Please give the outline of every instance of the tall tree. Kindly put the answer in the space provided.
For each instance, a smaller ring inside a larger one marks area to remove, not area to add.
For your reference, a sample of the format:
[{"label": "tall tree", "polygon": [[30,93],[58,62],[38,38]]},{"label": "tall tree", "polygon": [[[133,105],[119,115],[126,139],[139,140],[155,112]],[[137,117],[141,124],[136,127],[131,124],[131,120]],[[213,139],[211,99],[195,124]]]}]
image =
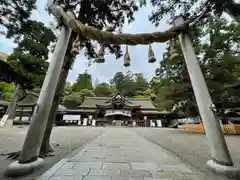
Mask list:
[{"label": "tall tree", "polygon": [[[49,28],[45,27],[43,23],[30,20],[26,20],[21,26],[21,33],[17,35],[19,36],[18,45],[14,50],[12,54],[7,59],[8,63],[12,65],[17,72],[22,75],[28,79],[27,85],[24,89],[30,88],[37,87],[41,86],[48,66],[48,62],[47,62],[49,50],[48,49],[48,45],[56,39],[54,33]],[[17,100],[21,89],[19,83],[16,87],[12,101],[9,105],[6,116],[9,120],[13,118],[15,112]]]},{"label": "tall tree", "polygon": [[0,82],[0,99],[3,100],[10,101],[12,97],[13,91],[14,93],[15,85],[11,83],[11,84],[4,82]]},{"label": "tall tree", "polygon": [[[195,34],[192,38],[194,47],[206,79],[207,84],[214,103],[215,103],[220,114],[224,112],[224,110],[230,106],[233,106],[231,98],[237,99],[236,94],[232,91],[227,91],[225,87],[236,83],[239,78],[239,54],[239,25],[232,22],[228,22],[224,19],[207,18],[200,26],[193,28]],[[160,68],[157,69],[157,77],[159,81],[153,85],[158,87],[156,102],[160,107],[171,109],[174,105],[178,104],[187,115],[192,116],[196,116],[197,114],[196,104],[187,70],[181,50],[178,41],[175,41],[174,44],[169,43],[169,47],[161,64]],[[170,48],[174,46],[174,52]]]},{"label": "tall tree", "polygon": [[125,75],[121,72],[116,72],[113,78],[110,82],[115,85],[116,88],[119,93],[121,90],[121,85],[123,82],[125,78]]},{"label": "tall tree", "polygon": [[[204,56],[203,60],[207,83],[208,84],[210,93],[217,108],[218,112],[223,117],[225,109],[237,105],[231,100],[233,96],[236,98],[238,98],[233,90],[230,91],[225,88],[232,84],[236,84],[240,77],[239,70],[239,56],[240,52],[239,47],[240,37],[239,39],[240,31],[240,25],[233,22],[229,22],[225,19],[222,18],[220,19],[209,18],[206,22],[206,26],[205,33],[209,35],[209,40],[202,44],[202,48],[204,52]],[[226,93],[228,94],[226,97]],[[239,95],[238,100],[239,100]]]},{"label": "tall tree", "polygon": [[136,86],[134,76],[135,75],[131,72],[127,72],[125,76],[124,75],[124,79],[123,81],[120,85],[120,93],[124,96],[128,97],[132,97],[136,95]]},{"label": "tall tree", "polygon": [[130,71],[129,71],[125,74],[121,73],[123,72],[116,72],[114,76],[112,80],[111,78],[111,83],[115,85],[117,90],[124,96],[131,97],[137,96],[140,97],[144,96],[144,92],[146,96],[146,92],[149,86],[148,82],[141,73],[137,73],[135,74]]},{"label": "tall tree", "polygon": [[144,77],[142,73],[136,73],[135,76],[135,80],[136,92],[137,94],[141,94],[143,95],[146,90],[147,90],[149,86],[148,82]]},{"label": "tall tree", "polygon": [[23,34],[22,38],[19,42],[17,47],[15,48],[13,52],[8,58],[9,63],[12,64],[16,64],[17,61],[19,65],[21,65],[22,69],[21,70],[23,75],[25,75],[32,82],[34,87],[38,86],[42,86],[41,85],[45,76],[46,71],[48,67],[48,62],[47,62],[49,51],[48,46],[49,48],[50,43],[55,41],[57,39],[56,38],[53,32],[42,23],[37,21],[27,20],[29,21],[25,22],[23,27],[22,28]]},{"label": "tall tree", "polygon": [[3,1],[5,0],[1,1],[0,2],[0,25],[1,25],[7,28],[7,35],[6,33],[7,38],[11,38],[12,37],[14,38],[17,43],[21,36],[24,32],[23,28],[27,25],[25,24],[31,15],[32,10],[36,9],[36,0],[11,0]]},{"label": "tall tree", "polygon": [[86,97],[92,97],[96,96],[92,90],[86,89],[82,89],[81,91],[77,92],[73,92],[73,93],[69,95],[64,97],[63,99],[63,103],[66,107],[71,108],[77,108],[80,104],[81,106],[81,104],[85,98]]},{"label": "tall tree", "polygon": [[[166,16],[166,17],[170,17],[171,20],[172,18],[180,13],[185,15],[187,14],[191,16],[196,15],[197,13],[201,14],[209,11],[210,12],[215,15],[221,16],[223,12],[227,13],[235,19],[240,22],[240,3],[234,0],[210,0],[212,1],[204,0],[206,1],[198,0],[187,1],[183,0],[167,0],[169,1],[161,0],[152,0],[151,3],[154,8],[149,19],[150,19],[150,21],[157,25],[158,25],[162,18]],[[146,5],[146,0],[139,0],[141,6]]]},{"label": "tall tree", "polygon": [[82,73],[84,74],[79,74],[76,83],[74,83],[72,87],[73,91],[78,92],[76,91],[81,91],[83,89],[93,89],[92,83],[92,79],[91,75],[87,73]]},{"label": "tall tree", "polygon": [[107,83],[99,83],[101,84],[97,84],[94,90],[94,92],[97,97],[101,97],[102,95],[102,97],[106,96],[104,97],[109,96],[111,96],[112,92],[111,93],[110,85]]},{"label": "tall tree", "polygon": [[67,82],[64,87],[63,95],[66,96],[71,94],[72,92],[72,87],[71,83]]}]

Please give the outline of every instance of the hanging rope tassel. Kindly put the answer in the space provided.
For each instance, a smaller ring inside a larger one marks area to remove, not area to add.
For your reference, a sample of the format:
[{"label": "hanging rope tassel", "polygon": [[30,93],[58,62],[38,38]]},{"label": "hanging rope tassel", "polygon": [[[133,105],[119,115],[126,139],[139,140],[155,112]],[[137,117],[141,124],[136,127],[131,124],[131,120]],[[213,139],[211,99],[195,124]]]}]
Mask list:
[{"label": "hanging rope tassel", "polygon": [[148,61],[149,63],[153,63],[157,61],[156,60],[151,44],[149,44],[148,57]]},{"label": "hanging rope tassel", "polygon": [[80,39],[78,35],[77,37],[72,44],[71,54],[75,56],[78,54],[79,54],[80,46]]},{"label": "hanging rope tassel", "polygon": [[95,62],[98,63],[104,63],[105,61],[104,54],[105,56],[104,51],[104,47],[102,44],[101,47],[98,53],[97,52],[97,57],[95,58]]},{"label": "hanging rope tassel", "polygon": [[179,56],[178,52],[174,45],[173,44],[170,48],[169,52],[170,56],[170,59],[174,59],[174,58]]},{"label": "hanging rope tassel", "polygon": [[128,46],[126,46],[126,51],[124,57],[124,66],[126,67],[130,66],[130,58],[128,50]]}]

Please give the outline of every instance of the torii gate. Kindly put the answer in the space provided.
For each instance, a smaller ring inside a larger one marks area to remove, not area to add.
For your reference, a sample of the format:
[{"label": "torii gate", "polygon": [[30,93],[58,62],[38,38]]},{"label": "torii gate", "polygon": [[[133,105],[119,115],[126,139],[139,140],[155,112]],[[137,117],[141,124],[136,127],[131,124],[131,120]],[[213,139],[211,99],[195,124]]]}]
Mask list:
[{"label": "torii gate", "polygon": [[[194,19],[185,20],[183,16],[179,16],[174,19],[174,27],[164,32],[157,32],[145,34],[115,34],[110,32],[102,31],[93,27],[85,25],[75,19],[73,13],[69,12],[65,12],[61,6],[53,2],[53,0],[48,0],[47,6],[49,11],[63,22],[63,25],[49,66],[33,116],[32,121],[27,133],[22,149],[19,160],[10,165],[5,172],[7,176],[15,176],[29,173],[43,163],[43,159],[39,158],[38,157],[42,141],[53,99],[63,62],[69,40],[72,30],[74,31],[82,37],[86,37],[102,43],[115,44],[137,45],[140,44],[150,46],[149,53],[151,50],[151,43],[156,42],[163,43],[178,36],[181,46],[191,81],[198,106],[204,125],[210,149],[212,159],[207,162],[207,167],[216,173],[219,173],[235,179],[239,175],[240,170],[234,167],[233,163],[222,132],[219,121],[216,118],[212,110],[213,104],[205,81],[193,48],[190,38],[188,37],[187,30],[188,25],[194,21]],[[77,38],[73,44],[72,53],[77,53],[80,39]],[[130,60],[127,48],[124,58],[124,66],[130,66]],[[155,62],[154,58],[149,58],[150,63]],[[98,62],[102,62],[104,61],[101,57]]]}]

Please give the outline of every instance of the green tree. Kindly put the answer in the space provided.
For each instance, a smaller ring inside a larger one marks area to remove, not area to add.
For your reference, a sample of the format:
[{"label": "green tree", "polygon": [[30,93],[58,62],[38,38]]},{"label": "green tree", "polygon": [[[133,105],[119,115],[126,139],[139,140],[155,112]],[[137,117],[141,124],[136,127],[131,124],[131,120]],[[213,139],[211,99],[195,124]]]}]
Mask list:
[{"label": "green tree", "polygon": [[144,78],[143,74],[139,73],[135,73],[135,74],[130,71],[129,71],[125,74],[124,74],[121,72],[116,72],[113,78],[110,82],[115,85],[116,88],[123,96],[132,97],[136,96],[141,97],[145,94],[144,93],[149,87],[148,81]]},{"label": "green tree", "polygon": [[27,25],[26,23],[30,16],[33,9],[36,9],[36,0],[6,0],[8,1],[2,0],[4,1],[0,1],[0,25],[1,25],[7,28],[7,32],[6,37],[9,38],[13,37],[17,43],[20,39],[22,34],[25,32],[24,29]]},{"label": "green tree", "polygon": [[116,88],[118,92],[121,92],[121,85],[123,82],[125,78],[125,75],[121,72],[116,72],[113,78],[110,82],[115,85]]},{"label": "green tree", "polygon": [[[170,20],[171,19],[177,15],[182,14],[190,16],[196,15],[197,13],[201,14],[205,12],[210,11],[212,16],[216,15],[221,16],[224,11],[237,20],[240,21],[240,4],[233,0],[214,0],[210,1],[194,0],[190,1],[180,0],[168,0],[167,2],[164,0],[152,0],[151,3],[154,8],[149,18],[151,22],[158,26],[159,23],[163,17],[170,17]],[[140,6],[143,6],[147,4],[146,0],[139,0],[140,4]]]},{"label": "green tree", "polygon": [[[225,87],[236,83],[239,78],[239,36],[239,25],[232,22],[228,22],[223,19],[218,19],[210,18],[205,21],[205,23],[198,27],[194,27],[195,36],[192,37],[193,44],[205,77],[210,93],[219,113],[223,115],[225,109],[233,106],[233,102],[229,99],[238,99],[233,91],[226,90]],[[176,105],[189,116],[196,116],[198,113],[196,103],[187,70],[181,50],[177,40],[173,44],[169,43],[169,46],[160,66],[156,71],[157,76],[152,84],[153,84],[159,88],[154,87],[153,89],[157,90],[155,103],[160,107],[168,109],[172,109]],[[174,46],[174,53],[170,48]],[[155,81],[158,77],[159,81]]]},{"label": "green tree", "polygon": [[93,88],[92,83],[92,79],[91,75],[87,73],[82,73],[84,74],[79,74],[76,83],[73,84],[72,89],[73,91],[78,92],[76,91],[81,91],[83,89],[90,89],[92,90]]},{"label": "green tree", "polygon": [[124,77],[124,79],[122,83],[120,85],[120,93],[124,96],[128,97],[132,97],[136,95],[136,86],[134,78],[134,74],[133,74],[130,72],[128,72]]},{"label": "green tree", "polygon": [[147,90],[149,86],[148,82],[144,77],[142,73],[136,73],[135,76],[135,84],[136,90],[135,88],[136,94],[140,95],[144,95],[144,92],[145,92],[145,96],[146,94],[145,90],[146,91]]},{"label": "green tree", "polygon": [[11,83],[11,84],[3,82],[0,82],[0,99],[3,100],[10,101],[12,97],[13,91],[14,93],[15,85]]},{"label": "green tree", "polygon": [[[55,36],[51,30],[44,26],[44,24],[40,22],[28,20],[22,24],[21,29],[21,34],[19,34],[20,40],[18,40],[18,46],[14,49],[13,53],[9,56],[7,60],[9,64],[11,64],[16,72],[27,79],[26,86],[23,88],[27,89],[31,89],[35,87],[40,87],[42,84],[48,65],[47,61],[49,52],[48,47],[52,41],[53,42],[56,39]],[[10,120],[14,117],[16,108],[16,104],[19,98],[21,88],[21,84],[17,84],[14,94],[6,112]]]},{"label": "green tree", "polygon": [[109,87],[110,92],[110,96],[115,96],[118,92],[115,85],[114,84],[110,84]]},{"label": "green tree", "polygon": [[104,97],[110,96],[112,95],[111,88],[110,90],[110,85],[107,83],[99,83],[101,84],[97,84],[94,90],[94,92],[97,97],[101,97],[102,95],[102,97],[106,96]]},{"label": "green tree", "polygon": [[71,94],[73,90],[72,91],[72,87],[71,83],[67,82],[65,85],[63,95],[66,96],[70,95]]},{"label": "green tree", "polygon": [[[48,48],[51,42],[54,42],[56,38],[52,31],[49,28],[45,27],[43,23],[35,21],[29,20],[24,23],[24,27],[22,27],[23,34],[22,38],[19,42],[17,48],[15,48],[12,54],[8,58],[9,63],[16,67],[16,70],[18,70],[31,81],[33,87],[40,86],[42,83],[45,76],[46,71],[48,67],[48,62],[46,61],[48,58],[49,50]],[[21,67],[21,70],[18,68]]]},{"label": "green tree", "polygon": [[[156,74],[159,79],[159,81],[158,81],[153,84],[153,82],[151,86],[156,86],[158,87],[154,87],[156,95],[156,97],[155,102],[160,109],[164,109],[171,110],[175,104],[177,104],[181,101],[192,97],[189,95],[193,95],[187,69],[184,60],[179,44],[176,42],[169,42],[168,45],[167,51],[163,54],[163,59],[160,63],[160,68],[156,69]],[[173,50],[173,44],[174,46],[174,53]],[[174,54],[178,55],[174,57]]]},{"label": "green tree", "polygon": [[206,22],[206,26],[205,33],[210,35],[209,41],[202,44],[202,48],[204,57],[202,61],[204,64],[204,69],[205,75],[211,96],[217,108],[218,112],[222,116],[224,116],[224,112],[226,108],[233,108],[236,104],[236,97],[239,102],[239,96],[237,97],[235,92],[225,88],[238,82],[240,76],[239,71],[240,64],[239,60],[240,60],[239,54],[240,54],[239,46],[240,38],[239,39],[240,31],[240,25],[233,22],[229,22],[225,19],[222,18],[220,19],[209,18]]},{"label": "green tree", "polygon": [[68,108],[75,108],[79,106],[82,102],[82,94],[79,92],[73,92],[72,94],[68,95],[63,98],[63,105],[67,107]]},{"label": "green tree", "polygon": [[85,97],[91,97],[95,96],[95,95],[92,90],[84,89],[83,89],[79,92],[73,92],[73,93],[69,95],[64,97],[63,100],[63,105],[64,105],[69,108],[77,108],[83,101]]}]

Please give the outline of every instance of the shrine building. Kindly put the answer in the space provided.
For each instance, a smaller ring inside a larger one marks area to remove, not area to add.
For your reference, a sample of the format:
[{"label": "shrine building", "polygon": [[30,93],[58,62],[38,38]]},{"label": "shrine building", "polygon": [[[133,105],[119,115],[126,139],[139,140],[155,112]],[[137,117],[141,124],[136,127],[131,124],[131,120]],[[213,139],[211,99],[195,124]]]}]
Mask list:
[{"label": "shrine building", "polygon": [[[165,126],[164,123],[170,123],[165,121],[170,118],[172,119],[172,113],[165,111],[158,111],[154,106],[150,98],[126,98],[122,96],[119,93],[113,97],[86,97],[81,105],[76,109],[67,109],[63,114],[64,116],[69,115],[80,115],[80,121],[81,121],[79,125],[92,125],[92,121],[94,121],[94,125],[99,126],[113,125],[116,126],[151,126],[160,127]],[[58,119],[58,123],[57,121],[56,124],[60,123],[59,121],[62,121],[62,118]]]}]

